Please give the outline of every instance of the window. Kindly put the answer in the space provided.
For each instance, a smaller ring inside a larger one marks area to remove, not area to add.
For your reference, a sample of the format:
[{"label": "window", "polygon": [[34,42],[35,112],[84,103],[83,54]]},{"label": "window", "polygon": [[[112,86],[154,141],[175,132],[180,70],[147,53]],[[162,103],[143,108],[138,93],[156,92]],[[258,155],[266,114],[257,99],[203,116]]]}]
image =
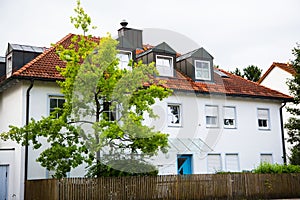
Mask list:
[{"label": "window", "polygon": [[222,170],[221,158],[221,154],[208,154],[207,159],[207,167],[208,167],[207,169],[208,173],[214,173]]},{"label": "window", "polygon": [[12,73],[12,56],[10,56],[9,58],[8,56],[7,63],[7,74],[6,72],[7,77],[10,77]]},{"label": "window", "polygon": [[[65,99],[63,97],[59,96],[50,96],[49,99],[50,104],[49,108],[49,112],[50,114],[59,108],[62,109],[63,107],[63,103],[64,105]],[[58,110],[57,113],[55,113],[57,119],[62,113],[62,110]]]},{"label": "window", "polygon": [[269,115],[269,110],[267,109],[260,109],[260,108],[257,110],[258,114],[258,127],[261,129],[268,129],[270,128]]},{"label": "window", "polygon": [[112,109],[112,107],[111,102],[103,102],[102,107],[103,105],[103,114],[104,118],[105,118],[109,121],[115,121],[116,119],[116,108]]},{"label": "window", "polygon": [[238,172],[239,170],[239,161],[238,154],[226,154],[225,157],[226,171],[234,172]]},{"label": "window", "polygon": [[218,106],[205,106],[206,122],[206,127],[218,127]]},{"label": "window", "polygon": [[171,76],[172,78],[173,74],[173,59],[172,57],[164,56],[156,56],[156,67],[158,71],[160,76]]},{"label": "window", "polygon": [[235,107],[229,107],[225,106],[223,111],[224,117],[224,128],[236,128],[236,112]]},{"label": "window", "polygon": [[260,162],[263,163],[268,163],[273,164],[273,158],[272,154],[261,154],[260,157]]},{"label": "window", "polygon": [[119,68],[121,69],[125,69],[129,70],[131,69],[129,65],[128,67],[129,62],[131,58],[131,52],[124,51],[120,51],[117,55],[117,57],[119,60]]},{"label": "window", "polygon": [[168,104],[168,126],[181,126],[181,106],[178,104]]},{"label": "window", "polygon": [[196,79],[209,80],[211,80],[211,73],[210,66],[210,62],[207,61],[195,60],[195,75]]}]

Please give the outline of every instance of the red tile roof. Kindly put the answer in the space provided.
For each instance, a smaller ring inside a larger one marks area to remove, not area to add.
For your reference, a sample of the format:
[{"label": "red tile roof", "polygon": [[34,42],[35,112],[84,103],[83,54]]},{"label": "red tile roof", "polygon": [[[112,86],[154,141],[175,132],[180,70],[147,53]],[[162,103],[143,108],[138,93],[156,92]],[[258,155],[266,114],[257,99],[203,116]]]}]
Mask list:
[{"label": "red tile roof", "polygon": [[295,75],[296,73],[296,72],[293,66],[288,63],[283,63],[273,62],[271,66],[269,68],[263,75],[259,80],[258,83],[260,84],[269,74],[275,67],[278,67],[283,70],[291,74],[291,75]]},{"label": "red tile roof", "polygon": [[[165,81],[163,85],[164,87],[176,90],[190,92],[210,94],[224,94],[232,96],[250,97],[257,98],[275,99],[286,100],[292,100],[292,97],[270,89],[253,82],[247,80],[235,75],[229,73],[220,69],[214,69],[220,71],[228,77],[221,77],[219,73],[214,73],[214,82],[196,82],[184,74],[176,70],[176,77],[169,77],[159,78]],[[55,52],[58,45],[62,45],[66,48],[71,42],[71,38],[75,35],[69,34],[63,38],[52,47],[47,50],[30,62],[15,72],[13,73],[12,77],[19,78],[33,78],[47,80],[63,80],[63,78],[56,69],[56,65],[63,67],[66,65],[59,57]],[[145,45],[143,50],[151,48],[151,45]],[[96,42],[100,38],[95,38],[94,38]]]}]

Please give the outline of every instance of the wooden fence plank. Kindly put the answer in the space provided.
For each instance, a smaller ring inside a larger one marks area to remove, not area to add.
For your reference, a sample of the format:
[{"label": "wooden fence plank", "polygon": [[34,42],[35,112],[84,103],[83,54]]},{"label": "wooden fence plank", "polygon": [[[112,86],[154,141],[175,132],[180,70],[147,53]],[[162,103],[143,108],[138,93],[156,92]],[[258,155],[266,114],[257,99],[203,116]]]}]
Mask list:
[{"label": "wooden fence plank", "polygon": [[26,200],[36,200],[40,199],[47,200],[85,200],[112,199],[116,200],[137,199],[174,199],[178,200],[195,199],[256,199],[261,198],[265,199],[274,198],[300,198],[300,174],[258,174],[244,173],[242,174],[209,174],[183,175],[151,176],[140,177],[96,178],[75,178],[32,180],[26,181]]}]

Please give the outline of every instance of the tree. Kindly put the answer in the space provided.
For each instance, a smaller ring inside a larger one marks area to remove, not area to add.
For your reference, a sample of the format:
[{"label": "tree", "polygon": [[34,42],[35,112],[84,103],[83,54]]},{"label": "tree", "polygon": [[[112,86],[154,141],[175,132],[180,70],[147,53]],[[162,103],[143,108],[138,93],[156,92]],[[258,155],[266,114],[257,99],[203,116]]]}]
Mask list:
[{"label": "tree", "polygon": [[260,79],[262,71],[262,69],[258,68],[259,67],[253,65],[249,65],[249,66],[243,69],[243,74],[239,68],[237,68],[233,71],[229,73],[231,73],[244,78],[244,77],[248,80],[255,82],[256,82]]},{"label": "tree", "polygon": [[244,75],[242,76],[247,77],[245,78],[251,81],[256,82],[260,79],[261,75],[262,69],[258,68],[258,67],[253,65],[249,65],[249,66],[243,69]]},{"label": "tree", "polygon": [[235,69],[236,70],[229,72],[238,76],[244,77],[244,76],[240,70],[239,68],[235,68]]},{"label": "tree", "polygon": [[[3,140],[11,139],[23,145],[32,144],[34,149],[40,149],[43,145],[40,139],[45,137],[50,146],[41,152],[37,160],[41,165],[49,170],[54,170],[56,178],[64,177],[66,173],[84,162],[91,166],[92,161],[98,160],[94,165],[104,164],[110,164],[109,168],[117,166],[112,164],[119,160],[124,161],[131,159],[136,160],[140,163],[160,150],[166,153],[168,145],[167,135],[143,124],[143,120],[146,114],[153,118],[157,117],[151,108],[157,98],[161,100],[171,94],[171,90],[163,88],[160,81],[153,78],[153,74],[158,74],[154,64],[145,65],[141,62],[137,63],[130,62],[131,70],[119,69],[117,56],[117,41],[112,39],[110,35],[103,37],[99,44],[91,35],[87,35],[91,22],[90,17],[85,13],[78,0],[75,10],[77,16],[70,18],[75,27],[83,30],[83,35],[74,36],[71,43],[68,47],[56,46],[57,52],[61,60],[65,61],[66,67],[56,67],[65,80],[58,83],[66,100],[62,109],[58,109],[48,117],[44,117],[38,121],[33,119],[27,126],[21,127],[11,126],[9,131],[0,135]],[[61,113],[60,117],[55,117],[57,112]]]},{"label": "tree", "polygon": [[292,62],[292,66],[293,66],[296,72],[296,73],[292,79],[288,80],[287,85],[288,83],[290,93],[294,98],[294,106],[290,107],[287,110],[294,116],[290,118],[289,118],[288,122],[285,124],[285,128],[289,129],[288,130],[288,136],[289,134],[288,142],[292,144],[293,146],[291,150],[291,156],[289,157],[290,163],[296,165],[300,165],[300,117],[299,119],[300,114],[300,110],[299,106],[300,102],[300,46],[298,45],[297,47],[293,49],[293,55],[295,56],[295,60]]}]

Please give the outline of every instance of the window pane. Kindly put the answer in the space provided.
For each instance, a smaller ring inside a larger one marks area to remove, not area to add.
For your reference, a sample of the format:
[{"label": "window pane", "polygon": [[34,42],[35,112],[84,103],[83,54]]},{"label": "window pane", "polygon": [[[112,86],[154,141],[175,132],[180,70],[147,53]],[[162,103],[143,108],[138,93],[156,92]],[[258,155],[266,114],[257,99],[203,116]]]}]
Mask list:
[{"label": "window pane", "polygon": [[50,109],[53,109],[57,107],[57,99],[51,98],[50,101]]},{"label": "window pane", "polygon": [[258,118],[258,124],[259,128],[261,128],[268,129],[269,127],[269,110],[267,109],[259,109],[257,110]]},{"label": "window pane", "polygon": [[196,60],[195,63],[195,70],[196,78],[199,79],[209,80],[211,76],[210,65],[210,63],[206,61],[204,61]]},{"label": "window pane", "polygon": [[265,163],[264,162],[268,163],[273,164],[273,159],[272,154],[261,154],[261,163]]},{"label": "window pane", "polygon": [[172,58],[170,57],[165,57],[157,56],[156,59],[156,67],[158,71],[160,76],[173,76],[173,67]]},{"label": "window pane", "polygon": [[235,172],[239,171],[239,161],[238,154],[226,154],[225,163],[226,161],[226,170],[228,171]]},{"label": "window pane", "polygon": [[219,154],[210,154],[207,156],[207,160],[208,172],[213,173],[217,172],[222,170],[221,159],[221,155]]},{"label": "window pane", "polygon": [[180,109],[180,105],[168,105],[168,125],[180,125],[181,121],[181,117],[180,114],[181,116]]}]

